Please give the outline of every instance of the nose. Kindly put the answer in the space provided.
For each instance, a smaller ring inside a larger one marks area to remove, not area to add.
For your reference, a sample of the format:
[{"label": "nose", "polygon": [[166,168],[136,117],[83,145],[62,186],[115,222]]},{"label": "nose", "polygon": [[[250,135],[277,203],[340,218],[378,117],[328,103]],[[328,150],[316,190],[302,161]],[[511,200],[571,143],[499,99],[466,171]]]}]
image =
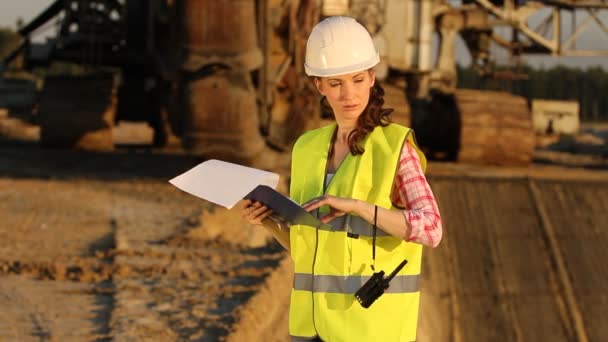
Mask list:
[{"label": "nose", "polygon": [[354,85],[350,82],[344,82],[341,87],[341,91],[340,96],[342,100],[349,100],[353,98],[354,96]]}]

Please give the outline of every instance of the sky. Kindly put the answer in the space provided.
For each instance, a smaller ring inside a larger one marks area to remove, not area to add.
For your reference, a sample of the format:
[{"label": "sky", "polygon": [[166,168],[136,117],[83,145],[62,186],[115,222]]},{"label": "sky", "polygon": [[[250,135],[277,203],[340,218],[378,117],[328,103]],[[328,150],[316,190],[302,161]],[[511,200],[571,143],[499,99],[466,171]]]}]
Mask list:
[{"label": "sky", "polygon": [[11,1],[10,7],[8,4],[9,1],[3,0],[2,10],[0,10],[0,26],[7,27],[7,26],[15,28],[15,24],[18,17],[22,17],[27,22],[53,2],[49,0],[33,0]]},{"label": "sky", "polygon": [[[27,23],[54,1],[50,0],[30,0],[12,1],[10,8],[5,4],[9,1],[5,0],[3,7],[0,11],[0,26],[15,28],[17,18],[21,18]],[[608,57],[562,57],[540,56],[525,56],[526,63],[536,67],[543,67],[548,68],[558,64],[574,67],[587,68],[593,66],[600,66],[608,71]],[[608,50],[608,33],[603,33],[597,25],[593,24],[590,30],[581,36],[579,47]],[[470,65],[470,56],[463,42],[459,40],[456,47],[456,54],[457,62],[461,65]],[[608,8],[601,15],[604,24],[608,26]],[[578,15],[579,23],[587,16],[583,15]],[[45,38],[42,34],[38,40]],[[45,31],[49,34],[53,31]],[[564,27],[568,24],[564,22]],[[570,30],[565,28],[567,32]],[[505,60],[507,56],[503,56]]]}]

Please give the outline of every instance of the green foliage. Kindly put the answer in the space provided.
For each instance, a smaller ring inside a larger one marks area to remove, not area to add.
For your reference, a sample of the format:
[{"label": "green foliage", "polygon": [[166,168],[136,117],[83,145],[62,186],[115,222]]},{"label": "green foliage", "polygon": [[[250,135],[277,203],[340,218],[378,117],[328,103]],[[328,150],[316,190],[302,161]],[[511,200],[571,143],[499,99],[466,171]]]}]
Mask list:
[{"label": "green foliage", "polygon": [[558,66],[548,69],[537,69],[527,66],[520,71],[529,77],[524,80],[500,80],[480,77],[472,68],[465,68],[458,66],[458,88],[466,88],[508,91],[531,99],[577,100],[580,105],[581,121],[608,121],[608,72],[599,66],[586,69],[573,68],[564,66]]}]

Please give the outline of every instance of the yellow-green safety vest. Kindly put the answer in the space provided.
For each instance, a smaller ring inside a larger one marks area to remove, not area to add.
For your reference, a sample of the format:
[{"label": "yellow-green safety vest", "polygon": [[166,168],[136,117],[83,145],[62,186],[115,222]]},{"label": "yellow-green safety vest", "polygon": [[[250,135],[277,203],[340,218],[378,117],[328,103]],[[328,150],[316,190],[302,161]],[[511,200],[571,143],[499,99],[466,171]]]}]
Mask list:
[{"label": "yellow-green safety vest", "polygon": [[[373,225],[355,215],[345,215],[330,222],[331,229],[326,226],[314,227],[294,224],[290,229],[290,249],[295,268],[294,283],[291,294],[289,329],[293,341],[304,341],[317,336],[326,341],[415,341],[420,296],[419,283],[421,266],[422,246],[389,235],[380,229],[377,230],[375,271],[384,270],[387,275],[395,269],[404,258],[408,260],[407,265],[391,280],[389,289],[366,310],[355,300],[354,293],[372,276],[372,241]],[[332,137],[336,128],[336,123],[306,133],[299,138],[293,148],[290,193],[291,198],[301,204],[324,194],[357,199],[388,209],[393,207],[390,197],[402,147],[405,139],[415,148],[420,157],[423,171],[426,167],[426,159],[418,147],[410,129],[396,124],[376,127],[362,142],[365,152],[356,156],[348,154],[327,186],[325,187],[326,166]],[[321,207],[320,214],[326,213],[329,208]]]}]

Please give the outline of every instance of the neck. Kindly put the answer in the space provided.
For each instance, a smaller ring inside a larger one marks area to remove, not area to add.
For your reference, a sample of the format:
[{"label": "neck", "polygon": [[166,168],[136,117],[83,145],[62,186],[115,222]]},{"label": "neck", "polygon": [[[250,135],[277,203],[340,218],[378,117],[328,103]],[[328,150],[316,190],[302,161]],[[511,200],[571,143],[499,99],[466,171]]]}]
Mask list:
[{"label": "neck", "polygon": [[337,124],[336,141],[343,142],[347,142],[349,134],[356,128],[356,121],[351,121],[349,122],[337,122]]}]

